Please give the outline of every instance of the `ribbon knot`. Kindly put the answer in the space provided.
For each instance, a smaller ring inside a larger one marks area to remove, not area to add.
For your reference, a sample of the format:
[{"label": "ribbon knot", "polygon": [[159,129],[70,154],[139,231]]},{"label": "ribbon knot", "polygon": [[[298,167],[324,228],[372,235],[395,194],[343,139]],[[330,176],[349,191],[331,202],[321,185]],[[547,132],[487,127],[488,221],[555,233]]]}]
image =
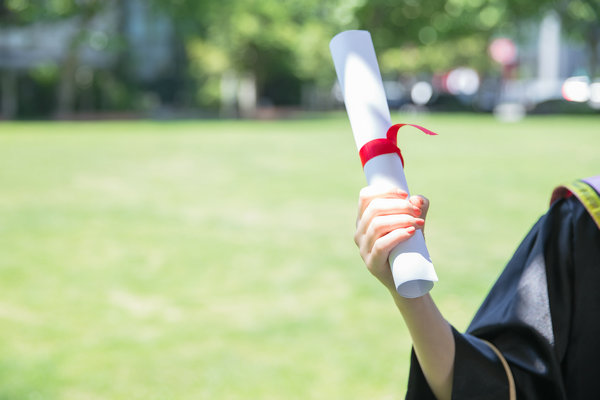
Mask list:
[{"label": "ribbon knot", "polygon": [[427,135],[437,135],[437,134],[421,126],[412,124],[395,124],[389,128],[386,134],[386,138],[380,138],[374,139],[364,144],[359,151],[359,155],[362,163],[363,168],[369,160],[380,155],[396,153],[400,158],[403,168],[404,166],[404,160],[400,149],[397,145],[397,133],[400,128],[407,125],[417,128]]}]

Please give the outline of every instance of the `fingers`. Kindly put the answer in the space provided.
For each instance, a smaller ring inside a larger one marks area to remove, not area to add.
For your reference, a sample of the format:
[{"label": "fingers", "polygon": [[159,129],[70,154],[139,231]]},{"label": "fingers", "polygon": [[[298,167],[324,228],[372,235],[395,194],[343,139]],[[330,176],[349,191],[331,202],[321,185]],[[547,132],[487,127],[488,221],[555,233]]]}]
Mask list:
[{"label": "fingers", "polygon": [[369,255],[377,242],[382,238],[394,232],[391,236],[383,240],[384,245],[390,239],[396,244],[412,235],[416,229],[421,229],[425,223],[424,219],[420,217],[421,209],[407,199],[406,193],[397,189],[382,189],[367,188],[361,192],[360,206],[366,208],[360,212],[354,239],[364,258]]},{"label": "fingers", "polygon": [[359,198],[358,219],[360,219],[365,210],[372,200],[376,198],[389,198],[406,199],[408,196],[408,194],[399,188],[393,187],[367,186],[360,191]]},{"label": "fingers", "polygon": [[395,285],[388,261],[389,254],[395,246],[413,236],[416,231],[414,226],[395,230],[379,238],[368,252],[363,249],[360,252],[370,273],[378,279],[391,291],[395,289]]},{"label": "fingers", "polygon": [[[358,243],[359,238],[370,233],[376,233],[380,236],[390,231],[385,231],[385,226],[391,226],[402,227],[404,222],[410,217],[417,218],[418,214],[416,211],[416,207],[406,200],[402,199],[378,198],[374,198],[367,206],[364,212],[359,217],[357,221],[355,240]],[[372,226],[377,217],[376,223]],[[377,218],[379,217],[389,217],[387,218]]]},{"label": "fingers", "polygon": [[394,214],[392,215],[382,215],[374,217],[369,225],[367,226],[365,234],[365,245],[370,248],[374,246],[375,242],[382,237],[396,230],[412,228],[418,229],[424,226],[425,220],[406,214]]},{"label": "fingers", "polygon": [[366,227],[370,225],[373,219],[378,216],[402,214],[408,215],[414,217],[419,217],[421,213],[420,208],[416,207],[405,198],[392,198],[378,197],[371,200],[367,205],[363,212],[359,216],[357,222],[357,231],[362,232],[366,231]]},{"label": "fingers", "polygon": [[359,206],[356,231],[354,237],[355,242],[359,248],[361,256],[370,272],[374,275],[388,287],[394,288],[388,261],[389,254],[394,247],[413,236],[417,230],[424,228],[425,218],[430,203],[424,196],[414,196],[408,197],[407,193],[397,188],[368,187],[362,189],[359,198]]},{"label": "fingers", "polygon": [[413,236],[416,231],[415,226],[410,226],[408,227],[394,230],[387,234],[378,238],[372,246],[370,255],[372,259],[370,267],[387,264],[388,257],[393,248],[402,242]]},{"label": "fingers", "polygon": [[425,197],[421,195],[417,195],[415,196],[410,196],[409,201],[415,206],[420,208],[421,212],[421,217],[424,218],[426,217],[430,203],[428,199]]},{"label": "fingers", "polygon": [[[428,199],[426,197],[419,195],[415,196],[411,196],[409,199],[409,202],[417,207],[419,207],[421,211],[421,218],[425,219],[429,208],[430,203]],[[424,233],[424,224],[420,228]]]}]

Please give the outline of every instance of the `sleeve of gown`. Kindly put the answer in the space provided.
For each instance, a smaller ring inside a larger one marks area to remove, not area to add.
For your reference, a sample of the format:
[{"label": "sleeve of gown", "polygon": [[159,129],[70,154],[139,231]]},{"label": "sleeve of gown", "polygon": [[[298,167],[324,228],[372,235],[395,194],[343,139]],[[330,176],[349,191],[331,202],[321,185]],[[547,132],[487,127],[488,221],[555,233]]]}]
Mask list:
[{"label": "sleeve of gown", "polygon": [[[452,327],[456,348],[454,368],[452,399],[487,400],[509,400],[509,387],[507,374],[501,361],[486,343],[476,337],[469,334],[461,334]],[[406,398],[408,400],[432,400],[436,399],[431,391],[420,367],[414,351],[411,356],[411,364],[408,388]]]},{"label": "sleeve of gown", "polygon": [[[456,347],[452,396],[453,400],[472,399],[509,400],[509,386],[507,374],[501,361],[496,355],[481,339],[491,342],[501,353],[508,363],[516,385],[517,398],[532,400],[566,399],[560,363],[564,341],[569,337],[571,297],[570,268],[572,270],[573,210],[581,208],[571,199],[557,203],[533,227],[520,245],[493,287],[474,318],[466,333],[462,334],[453,329]],[[435,400],[413,351],[406,400]],[[558,293],[562,299],[561,307],[556,307],[557,317],[564,329],[557,336],[553,325],[551,308]]]}]

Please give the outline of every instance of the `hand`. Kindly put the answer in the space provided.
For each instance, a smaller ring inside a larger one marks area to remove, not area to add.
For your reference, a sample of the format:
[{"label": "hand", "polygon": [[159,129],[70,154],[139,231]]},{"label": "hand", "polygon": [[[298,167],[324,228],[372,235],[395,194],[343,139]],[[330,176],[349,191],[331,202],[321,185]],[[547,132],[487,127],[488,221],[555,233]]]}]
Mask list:
[{"label": "hand", "polygon": [[359,205],[356,232],[354,236],[355,242],[368,269],[384,286],[394,293],[396,290],[388,260],[389,254],[395,246],[413,236],[417,229],[424,229],[425,217],[429,207],[429,202],[424,196],[411,196],[409,199],[407,193],[397,188],[385,188],[368,186],[362,189],[359,196]]}]

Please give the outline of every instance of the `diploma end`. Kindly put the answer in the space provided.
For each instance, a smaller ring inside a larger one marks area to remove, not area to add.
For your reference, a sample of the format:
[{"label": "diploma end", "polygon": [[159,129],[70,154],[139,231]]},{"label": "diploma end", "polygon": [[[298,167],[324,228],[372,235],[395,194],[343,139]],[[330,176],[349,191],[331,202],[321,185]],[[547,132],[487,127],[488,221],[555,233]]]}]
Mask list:
[{"label": "diploma end", "polygon": [[399,285],[396,290],[400,296],[407,298],[415,298],[420,297],[428,293],[434,286],[434,282],[427,280],[412,280]]},{"label": "diploma end", "polygon": [[429,292],[433,287],[438,278],[428,254],[422,235],[415,236],[393,249],[390,255],[390,263],[394,280],[398,294],[407,298],[413,298],[422,296]]}]

